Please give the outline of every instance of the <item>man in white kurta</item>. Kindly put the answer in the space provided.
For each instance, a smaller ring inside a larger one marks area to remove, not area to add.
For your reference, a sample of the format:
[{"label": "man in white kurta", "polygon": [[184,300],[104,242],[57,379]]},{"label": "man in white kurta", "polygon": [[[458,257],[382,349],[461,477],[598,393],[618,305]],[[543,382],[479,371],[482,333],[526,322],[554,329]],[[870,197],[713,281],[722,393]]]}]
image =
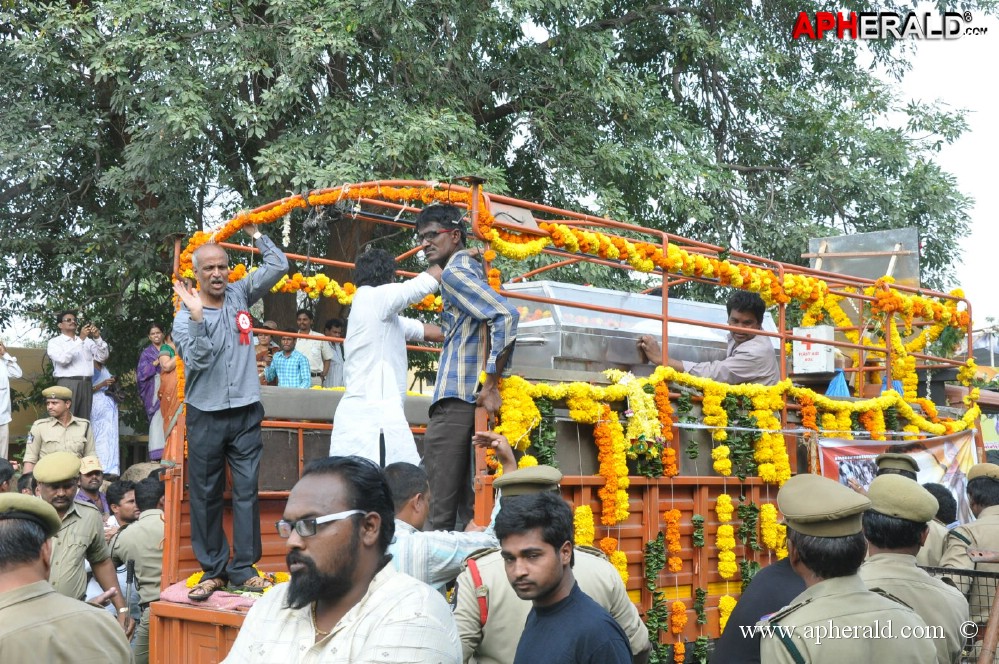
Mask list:
[{"label": "man in white kurta", "polygon": [[11,409],[11,396],[9,378],[21,378],[22,371],[17,362],[16,358],[9,354],[4,344],[0,343],[0,458],[7,459],[8,455],[9,431],[9,424],[12,420]]},{"label": "man in white kurta", "polygon": [[[376,285],[359,285],[352,302],[344,345],[346,393],[338,405],[334,419],[330,451],[331,456],[357,455],[385,465],[397,462],[420,463],[420,458],[403,408],[407,385],[408,367],[406,341],[441,341],[439,327],[401,316],[399,312],[438,290],[441,268],[434,266],[409,281]],[[357,258],[358,273],[366,271],[374,264],[384,280],[394,277],[394,263],[388,253],[375,248]],[[385,458],[381,460],[379,434],[384,434]]]}]

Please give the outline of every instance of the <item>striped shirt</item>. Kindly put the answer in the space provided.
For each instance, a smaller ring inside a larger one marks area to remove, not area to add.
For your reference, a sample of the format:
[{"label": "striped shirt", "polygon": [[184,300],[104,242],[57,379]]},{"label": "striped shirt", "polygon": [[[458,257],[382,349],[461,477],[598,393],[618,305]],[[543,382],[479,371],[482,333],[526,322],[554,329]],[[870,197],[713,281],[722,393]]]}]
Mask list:
[{"label": "striped shirt", "polygon": [[[433,403],[446,398],[456,398],[470,403],[475,401],[479,374],[483,370],[489,374],[496,374],[496,363],[498,355],[514,343],[519,316],[515,308],[489,286],[480,265],[463,250],[454,254],[443,271],[441,285],[443,307],[442,328],[445,339],[441,354],[433,397]],[[485,367],[481,367],[482,344],[486,342],[482,333],[482,323],[486,323],[489,329],[490,350]]]},{"label": "striped shirt", "polygon": [[486,530],[469,532],[453,531],[426,531],[418,530],[408,523],[395,518],[395,537],[388,550],[392,557],[391,563],[396,569],[430,585],[443,594],[446,584],[456,579],[463,569],[465,558],[479,550],[500,546],[494,532],[494,521],[500,504],[497,499],[492,515],[492,520]]},{"label": "striped shirt", "polygon": [[265,377],[266,381],[272,381],[276,378],[278,387],[301,388],[309,389],[311,385],[310,366],[309,360],[298,349],[293,349],[289,356],[282,352],[276,353],[273,357],[270,364],[265,371]]}]

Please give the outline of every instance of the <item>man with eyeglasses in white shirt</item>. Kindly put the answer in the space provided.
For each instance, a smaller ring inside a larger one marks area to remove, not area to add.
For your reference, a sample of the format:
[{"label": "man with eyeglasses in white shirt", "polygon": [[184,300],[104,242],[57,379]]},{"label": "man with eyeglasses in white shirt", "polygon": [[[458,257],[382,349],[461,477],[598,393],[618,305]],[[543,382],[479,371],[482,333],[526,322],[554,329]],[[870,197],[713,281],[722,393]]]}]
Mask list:
[{"label": "man with eyeglasses in white shirt", "polygon": [[253,663],[322,661],[328,663],[403,661],[460,663],[461,649],[454,620],[445,599],[429,586],[393,569],[387,550],[395,531],[392,495],[383,474],[373,462],[359,457],[331,457],[311,461],[290,493],[282,520],[276,523],[278,534],[287,540],[287,560],[291,582],[277,585],[253,605],[225,662]]}]

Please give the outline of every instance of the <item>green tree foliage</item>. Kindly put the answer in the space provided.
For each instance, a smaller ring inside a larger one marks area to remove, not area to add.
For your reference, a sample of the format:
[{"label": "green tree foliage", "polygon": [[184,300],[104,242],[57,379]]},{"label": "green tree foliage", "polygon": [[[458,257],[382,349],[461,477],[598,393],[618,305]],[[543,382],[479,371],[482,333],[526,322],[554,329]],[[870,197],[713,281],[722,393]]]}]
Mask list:
[{"label": "green tree foliage", "polygon": [[[72,0],[61,2],[23,0],[0,5],[0,235],[3,239],[0,291],[24,295],[0,305],[0,325],[13,314],[50,312],[67,303],[84,307],[116,338],[140,348],[141,321],[170,315],[168,278],[175,240],[241,209],[309,188],[384,178],[447,179],[470,173],[485,176],[490,189],[545,203],[604,214],[781,260],[798,261],[808,237],[916,225],[924,236],[924,282],[941,287],[956,251],[954,239],[966,231],[969,202],[934,161],[934,152],[966,129],[961,112],[899,100],[873,69],[890,80],[906,67],[901,44],[858,44],[850,40],[792,41],[789,34],[798,11],[819,10],[818,3],[695,1],[685,5],[577,0],[483,2],[370,0],[209,0]],[[349,233],[349,219],[308,234],[349,253],[369,237]],[[294,245],[303,247],[302,215],[295,218]],[[583,267],[565,276],[594,281]]]}]

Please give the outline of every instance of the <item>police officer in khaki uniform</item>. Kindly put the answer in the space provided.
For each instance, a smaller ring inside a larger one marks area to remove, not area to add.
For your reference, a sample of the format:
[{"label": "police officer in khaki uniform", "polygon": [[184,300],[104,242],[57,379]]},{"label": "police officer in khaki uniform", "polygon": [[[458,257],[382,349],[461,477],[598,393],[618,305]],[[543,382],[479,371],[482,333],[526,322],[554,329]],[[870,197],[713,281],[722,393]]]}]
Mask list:
[{"label": "police officer in khaki uniform", "polygon": [[869,589],[880,589],[900,599],[913,609],[929,626],[942,628],[943,632],[933,638],[939,664],[953,664],[959,660],[965,642],[960,627],[969,617],[968,601],[956,588],[932,576],[917,566],[915,554],[928,535],[927,524],[935,517],[938,507],[937,499],[916,482],[900,475],[881,475],[874,480],[867,491],[872,506],[863,516],[864,535],[868,542],[868,557],[858,573]]},{"label": "police officer in khaki uniform", "polygon": [[[513,662],[519,640],[532,605],[530,601],[519,599],[507,578],[503,559],[498,548],[481,551],[470,556],[457,581],[454,614],[462,644],[464,662],[469,662],[473,656],[479,664],[509,664]],[[651,647],[647,630],[617,571],[598,549],[576,546],[573,572],[580,589],[608,611],[623,629],[628,638],[636,662],[645,662]],[[493,486],[501,491],[501,498],[545,491],[557,491],[562,475],[556,468],[540,465],[505,473],[494,481]]]},{"label": "police officer in khaki uniform", "polygon": [[61,451],[70,452],[81,458],[87,456],[97,456],[91,423],[87,420],[73,416],[71,406],[73,393],[68,387],[55,386],[46,389],[42,392],[49,417],[36,420],[33,424],[27,438],[24,459],[24,473],[32,472],[35,465],[42,457],[48,454]]},{"label": "police officer in khaki uniform", "polygon": [[918,464],[915,459],[910,455],[902,453],[884,453],[876,456],[876,462],[878,469],[877,476],[892,474],[900,475],[915,481],[919,470]]},{"label": "police officer in khaki uniform", "polygon": [[47,581],[53,544],[52,537],[62,528],[60,517],[52,506],[35,497],[17,493],[0,494],[0,587],[5,588],[0,594],[0,655],[4,662],[58,662],[124,664],[134,661],[125,634],[104,611],[57,593]]},{"label": "police officer in khaki uniform", "polygon": [[[968,549],[999,550],[999,465],[988,463],[974,465],[968,472],[967,493],[971,510],[976,518],[975,522],[956,527],[950,531],[940,563],[941,567],[999,572],[999,563],[980,562],[969,558]],[[966,576],[955,575],[952,579],[960,591],[968,594],[970,601],[971,620],[978,622],[984,629],[994,597],[995,586],[983,579],[981,583]]]},{"label": "police officer in khaki uniform", "polygon": [[790,478],[778,492],[777,503],[786,520],[788,554],[793,570],[805,580],[806,590],[790,604],[760,624],[774,630],[761,638],[761,661],[777,664],[867,662],[934,662],[937,654],[932,640],[912,637],[927,631],[927,626],[912,610],[899,602],[867,589],[857,572],[865,558],[868,546],[862,532],[862,513],[871,506],[867,498],[836,482],[817,475],[806,474]]},{"label": "police officer in khaki uniform", "polygon": [[158,478],[149,477],[136,484],[134,489],[136,505],[140,511],[139,519],[120,530],[111,543],[112,559],[116,565],[126,564],[130,561],[134,562],[135,577],[138,587],[141,617],[136,633],[134,646],[137,664],[146,664],[149,660],[149,635],[150,603],[159,599],[163,561],[164,527],[164,485]]},{"label": "police officer in khaki uniform", "polygon": [[116,573],[103,535],[103,521],[99,511],[91,505],[75,501],[81,464],[80,458],[70,452],[54,452],[43,457],[35,467],[34,474],[40,497],[55,509],[61,521],[60,530],[52,537],[52,553],[49,580],[55,589],[66,596],[81,600],[85,597],[87,580],[83,560],[89,561],[95,578],[103,590],[116,589],[116,594],[110,599],[118,612],[118,621],[130,637],[135,623],[129,618],[127,605],[118,583]]}]

